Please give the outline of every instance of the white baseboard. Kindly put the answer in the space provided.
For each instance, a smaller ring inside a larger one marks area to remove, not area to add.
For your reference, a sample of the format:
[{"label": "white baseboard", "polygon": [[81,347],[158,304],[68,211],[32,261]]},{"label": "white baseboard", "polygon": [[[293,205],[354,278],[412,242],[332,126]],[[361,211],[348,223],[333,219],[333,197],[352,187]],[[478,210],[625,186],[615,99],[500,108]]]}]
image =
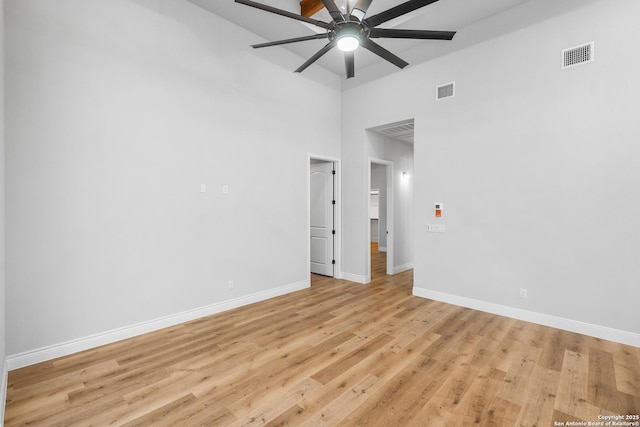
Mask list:
[{"label": "white baseboard", "polygon": [[6,397],[8,381],[8,363],[6,359],[3,364],[2,380],[0,386],[0,426],[4,426],[4,417],[5,411]]},{"label": "white baseboard", "polygon": [[397,274],[414,268],[414,266],[413,262],[405,264],[393,268],[393,274]]},{"label": "white baseboard", "polygon": [[379,245],[378,250],[380,252],[387,252],[387,247],[380,247]]},{"label": "white baseboard", "polygon": [[590,336],[633,346],[640,347],[640,334],[587,323],[583,322],[525,310],[473,299],[430,290],[422,288],[413,287],[413,295],[420,297],[439,301],[507,317]]},{"label": "white baseboard", "polygon": [[370,277],[368,281],[366,276],[357,275],[349,273],[343,272],[342,272],[340,276],[341,276],[342,279],[362,284],[365,284],[370,282]]},{"label": "white baseboard", "polygon": [[225,311],[304,289],[310,286],[308,281],[300,282],[229,300],[144,322],[81,338],[14,355],[8,356],[6,365],[8,370],[16,369],[97,347],[154,331]]}]

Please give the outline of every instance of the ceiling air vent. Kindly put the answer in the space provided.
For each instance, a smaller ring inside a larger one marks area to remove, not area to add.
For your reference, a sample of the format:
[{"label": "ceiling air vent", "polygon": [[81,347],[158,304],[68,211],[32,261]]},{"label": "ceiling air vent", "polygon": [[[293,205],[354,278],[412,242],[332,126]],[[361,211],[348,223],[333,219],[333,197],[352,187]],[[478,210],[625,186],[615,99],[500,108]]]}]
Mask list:
[{"label": "ceiling air vent", "polygon": [[436,96],[436,100],[440,100],[448,98],[455,96],[455,82],[452,82],[447,84],[443,85],[437,87]]},{"label": "ceiling air vent", "polygon": [[562,69],[594,61],[594,42],[592,42],[587,44],[563,50],[562,53],[563,60]]}]

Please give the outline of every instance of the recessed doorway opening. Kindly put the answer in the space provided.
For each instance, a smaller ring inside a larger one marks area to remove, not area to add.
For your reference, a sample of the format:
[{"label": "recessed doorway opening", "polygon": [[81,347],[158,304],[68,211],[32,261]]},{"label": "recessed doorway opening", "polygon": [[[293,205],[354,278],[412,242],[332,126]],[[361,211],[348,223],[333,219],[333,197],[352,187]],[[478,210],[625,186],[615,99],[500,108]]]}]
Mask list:
[{"label": "recessed doorway opening", "polygon": [[369,203],[367,233],[367,253],[365,271],[369,282],[373,273],[372,257],[386,256],[386,275],[393,275],[413,268],[414,252],[413,185],[414,181],[414,119],[409,119],[367,129],[367,140],[369,151],[367,198]]}]

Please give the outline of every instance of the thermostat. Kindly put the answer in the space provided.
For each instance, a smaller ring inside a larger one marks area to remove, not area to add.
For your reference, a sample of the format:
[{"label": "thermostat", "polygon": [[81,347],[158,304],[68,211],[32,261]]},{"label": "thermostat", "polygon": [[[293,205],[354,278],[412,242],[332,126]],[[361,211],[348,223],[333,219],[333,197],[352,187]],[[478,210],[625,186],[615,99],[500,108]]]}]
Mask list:
[{"label": "thermostat", "polygon": [[442,216],[443,204],[438,202],[436,203],[434,203],[434,207],[435,217],[440,217]]}]

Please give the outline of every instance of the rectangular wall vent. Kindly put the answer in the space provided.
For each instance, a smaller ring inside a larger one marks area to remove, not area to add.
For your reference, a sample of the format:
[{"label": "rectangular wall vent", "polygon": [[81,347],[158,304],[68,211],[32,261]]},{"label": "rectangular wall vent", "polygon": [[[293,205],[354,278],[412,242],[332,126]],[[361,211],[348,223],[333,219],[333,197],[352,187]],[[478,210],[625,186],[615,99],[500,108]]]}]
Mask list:
[{"label": "rectangular wall vent", "polygon": [[562,69],[594,61],[594,42],[590,42],[590,43],[575,47],[563,50],[562,53],[562,60],[563,58]]},{"label": "rectangular wall vent", "polygon": [[452,97],[456,96],[455,95],[455,82],[453,82],[443,85],[437,87],[436,96],[436,100],[440,100]]}]

